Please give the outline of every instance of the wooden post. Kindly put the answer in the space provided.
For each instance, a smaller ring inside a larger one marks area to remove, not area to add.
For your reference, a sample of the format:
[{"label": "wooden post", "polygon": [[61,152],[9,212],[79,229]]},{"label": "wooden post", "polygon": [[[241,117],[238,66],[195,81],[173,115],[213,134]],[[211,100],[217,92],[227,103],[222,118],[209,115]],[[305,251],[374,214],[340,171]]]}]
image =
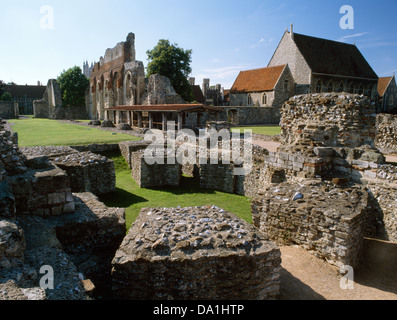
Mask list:
[{"label": "wooden post", "polygon": [[142,112],[138,112],[138,127],[140,128],[144,127],[142,125]]},{"label": "wooden post", "polygon": [[178,131],[183,129],[183,115],[182,113],[178,113]]},{"label": "wooden post", "polygon": [[167,130],[167,117],[166,113],[163,112],[162,115],[162,129],[165,133]]},{"label": "wooden post", "polygon": [[149,114],[149,129],[152,129],[153,127],[153,121],[152,112],[147,113]]}]

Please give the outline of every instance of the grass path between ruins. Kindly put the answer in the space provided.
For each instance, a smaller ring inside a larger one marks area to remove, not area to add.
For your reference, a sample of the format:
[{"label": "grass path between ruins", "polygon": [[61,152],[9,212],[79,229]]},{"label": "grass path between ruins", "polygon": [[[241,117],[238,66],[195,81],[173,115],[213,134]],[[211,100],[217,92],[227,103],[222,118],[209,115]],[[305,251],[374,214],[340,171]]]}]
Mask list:
[{"label": "grass path between ruins", "polygon": [[[126,219],[128,229],[137,218],[142,208],[147,207],[180,207],[214,205],[235,214],[246,221],[252,224],[251,209],[251,198],[209,190],[202,190],[193,178],[184,177],[181,186],[174,188],[148,189],[140,188],[132,178],[130,169],[124,158],[118,153],[104,154],[114,161],[116,172],[116,191],[100,198],[107,206],[126,208]],[[54,120],[29,118],[9,121],[13,126],[13,130],[18,133],[20,146],[46,146],[50,145],[57,146],[83,145],[95,143],[115,143],[140,139],[130,135],[118,134],[114,135],[110,132],[84,126],[69,124]],[[260,131],[253,131],[270,134],[278,134],[279,127],[258,127]],[[256,129],[251,127],[247,129]]]},{"label": "grass path between ruins", "polygon": [[236,127],[235,129],[239,130],[242,132],[245,130],[252,130],[253,135],[254,134],[257,134],[271,136],[277,135],[281,134],[281,127],[277,126],[254,126],[252,127]]},{"label": "grass path between ruins", "polygon": [[114,134],[111,132],[101,131],[100,129],[89,127],[69,124],[54,120],[44,119],[35,119],[29,118],[27,119],[12,120],[8,121],[12,124],[13,131],[18,133],[19,141],[19,146],[42,146],[46,145],[59,146],[64,146],[109,143],[117,143],[123,141],[139,140],[140,138],[125,134]]},{"label": "grass path between ruins", "polygon": [[150,189],[140,188],[132,178],[131,171],[123,157],[117,153],[104,153],[106,156],[114,161],[116,170],[116,192],[100,197],[100,200],[110,207],[119,207],[126,208],[126,220],[128,229],[137,218],[142,208],[147,207],[175,207],[179,206],[184,207],[214,205],[235,214],[250,223],[252,223],[251,212],[251,199],[241,196],[214,191],[201,189],[198,185],[192,178],[184,177],[181,186],[173,188]]}]

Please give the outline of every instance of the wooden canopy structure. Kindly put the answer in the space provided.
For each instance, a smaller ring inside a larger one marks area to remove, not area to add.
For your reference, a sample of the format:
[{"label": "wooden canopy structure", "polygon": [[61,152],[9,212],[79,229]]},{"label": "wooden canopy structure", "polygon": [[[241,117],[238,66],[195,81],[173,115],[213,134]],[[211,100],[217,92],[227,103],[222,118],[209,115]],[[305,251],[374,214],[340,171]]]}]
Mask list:
[{"label": "wooden canopy structure", "polygon": [[[178,130],[200,126],[200,119],[203,113],[215,114],[216,120],[219,120],[219,113],[223,111],[223,109],[218,107],[211,107],[200,104],[161,104],[159,105],[145,105],[119,106],[105,109],[105,113],[106,119],[112,120],[114,124],[127,123],[132,126],[140,128],[159,129],[166,131],[169,125],[169,121],[173,121]],[[186,115],[191,113],[196,113],[197,115],[195,123],[186,124]]]}]

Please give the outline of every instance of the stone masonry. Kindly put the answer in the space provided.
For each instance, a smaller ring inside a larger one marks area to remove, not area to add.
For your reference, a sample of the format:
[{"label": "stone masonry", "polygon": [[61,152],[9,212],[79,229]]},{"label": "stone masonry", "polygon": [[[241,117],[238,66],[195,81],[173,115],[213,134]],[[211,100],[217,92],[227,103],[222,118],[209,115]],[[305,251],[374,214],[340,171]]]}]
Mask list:
[{"label": "stone masonry", "polygon": [[380,114],[377,116],[376,131],[377,129],[376,141],[376,145],[382,152],[389,153],[397,153],[397,141],[396,137],[397,131],[397,115],[385,114]]},{"label": "stone masonry", "polygon": [[[26,149],[24,154],[18,147],[15,135],[8,130],[4,123],[0,122],[0,237],[0,300],[91,300],[96,286],[102,287],[101,281],[110,277],[110,261],[125,235],[125,210],[117,208],[108,208],[91,193],[72,194],[69,175],[51,161],[51,156],[61,157],[66,154],[79,155],[77,151],[68,147],[45,147],[34,149]],[[40,286],[42,277],[42,268],[53,271],[54,277],[53,287],[44,288]],[[87,276],[94,280],[94,284]]]},{"label": "stone masonry", "polygon": [[367,98],[362,95],[354,95],[343,93],[325,93],[323,94],[311,94],[293,97],[283,106],[281,124],[282,128],[281,145],[277,152],[270,152],[265,157],[265,168],[262,175],[264,183],[260,188],[261,192],[253,201],[253,217],[256,225],[272,239],[278,242],[285,241],[301,245],[318,256],[323,257],[335,265],[348,264],[354,265],[359,262],[361,244],[364,237],[380,238],[384,240],[396,241],[396,226],[394,222],[396,217],[395,202],[397,195],[395,166],[386,164],[384,155],[375,147],[376,119],[374,104]]},{"label": "stone masonry", "polygon": [[117,299],[146,300],[204,300],[275,299],[279,293],[280,277],[280,250],[261,233],[251,225],[223,209],[208,207],[174,208],[147,208],[143,209],[113,259],[112,277],[114,293]]},{"label": "stone masonry", "polygon": [[285,245],[298,244],[321,259],[326,259],[329,263],[339,266],[347,265],[354,266],[358,265],[366,227],[368,195],[364,188],[355,187],[349,188],[337,188],[332,184],[319,181],[307,181],[300,184],[281,183],[267,188],[252,204],[252,211],[254,224],[278,244]]}]

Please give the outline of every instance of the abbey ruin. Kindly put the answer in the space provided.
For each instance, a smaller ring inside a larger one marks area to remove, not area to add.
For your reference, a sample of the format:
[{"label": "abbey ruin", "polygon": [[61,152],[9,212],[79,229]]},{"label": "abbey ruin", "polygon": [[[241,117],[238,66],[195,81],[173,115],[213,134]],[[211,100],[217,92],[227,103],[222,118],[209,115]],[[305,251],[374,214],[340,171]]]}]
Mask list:
[{"label": "abbey ruin", "polygon": [[[0,294],[2,299],[92,299],[93,287],[106,288],[108,294],[117,299],[277,299],[280,286],[280,252],[277,246],[294,244],[335,266],[359,266],[364,237],[397,242],[396,208],[397,186],[397,166],[385,163],[385,157],[376,146],[395,151],[395,146],[387,141],[395,137],[384,133],[395,131],[395,118],[374,115],[374,104],[366,96],[341,93],[324,93],[295,96],[285,103],[282,109],[282,125],[281,145],[276,153],[253,146],[252,168],[246,176],[234,176],[233,165],[200,165],[195,168],[184,165],[154,164],[152,170],[141,156],[150,143],[142,141],[121,143],[117,146],[131,168],[131,176],[145,186],[177,185],[183,171],[197,174],[201,187],[252,196],[252,226],[225,210],[213,206],[178,208],[144,208],[126,235],[125,209],[106,207],[96,196],[115,190],[114,164],[107,158],[78,147],[18,147],[17,138],[5,121],[1,125],[1,251]],[[43,289],[39,284],[42,266],[52,266],[57,274],[62,274],[51,289]],[[376,138],[379,132],[383,133],[382,138]]]},{"label": "abbey ruin", "polygon": [[[51,146],[21,147],[9,121],[0,120],[0,300],[271,300],[279,299],[282,276],[281,246],[297,246],[339,270],[343,266],[358,267],[363,261],[363,247],[367,238],[397,244],[397,165],[386,159],[389,154],[397,154],[397,115],[377,114],[376,91],[377,77],[355,46],[345,46],[293,33],[286,31],[267,68],[241,73],[230,93],[231,106],[211,106],[199,103],[188,104],[174,91],[168,78],[156,74],[146,80],[143,63],[135,58],[135,34],[129,33],[125,41],[108,50],[90,69],[90,84],[86,97],[86,115],[91,121],[88,125],[114,130],[133,131],[144,139],[113,144],[61,147]],[[113,195],[116,189],[115,163],[102,153],[109,150],[122,154],[132,178],[140,188],[167,188],[180,186],[184,175],[193,177],[203,191],[209,190],[244,196],[250,201],[252,224],[224,209],[211,204],[200,206],[144,207],[132,225],[127,225],[125,207],[107,207],[99,198],[104,195]],[[34,111],[37,118],[70,119],[83,117],[63,108],[59,87],[55,80],[50,80],[42,100],[34,101]],[[271,151],[253,142],[252,135],[233,134],[232,129],[242,123],[275,123],[281,126],[277,151]],[[312,57],[326,47],[339,51],[341,46],[355,58],[353,66],[338,64],[337,76]],[[189,153],[191,162],[169,161],[171,152],[175,155]],[[170,146],[170,136],[189,131],[190,136]],[[163,135],[165,139],[152,139],[151,132]],[[311,43],[317,43],[318,51],[308,49]],[[254,79],[261,76],[268,80],[263,83]],[[211,131],[221,134],[212,140]]]}]

